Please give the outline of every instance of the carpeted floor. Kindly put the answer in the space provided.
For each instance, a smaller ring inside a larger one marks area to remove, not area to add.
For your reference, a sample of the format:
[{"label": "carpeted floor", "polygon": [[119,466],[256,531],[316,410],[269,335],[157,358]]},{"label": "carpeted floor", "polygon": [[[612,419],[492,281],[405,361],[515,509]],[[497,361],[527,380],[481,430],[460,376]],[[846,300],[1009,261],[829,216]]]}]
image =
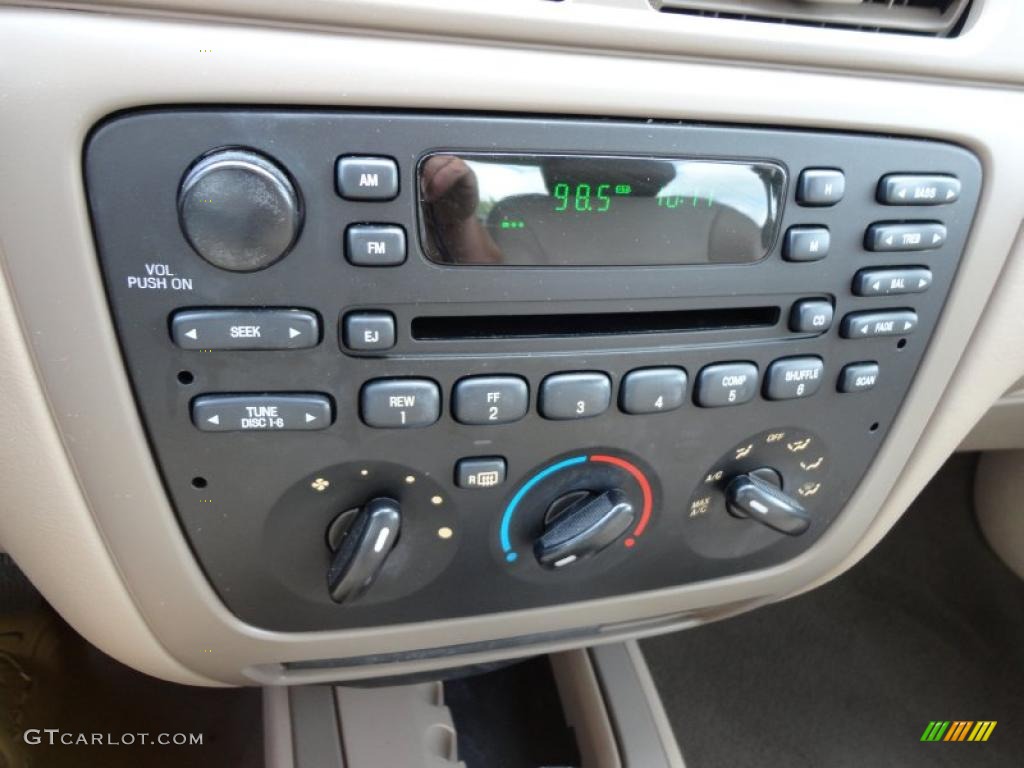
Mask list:
[{"label": "carpeted floor", "polygon": [[[0,615],[0,768],[212,768],[263,768],[261,693],[260,689],[215,689],[183,686],[156,680],[120,664],[89,645],[48,608],[42,605],[33,611]],[[155,740],[162,734],[201,734],[202,744],[140,744],[142,733]],[[61,729],[54,739],[92,740],[97,733],[105,741],[116,741],[122,744],[48,744],[49,736],[41,729]],[[25,743],[26,730],[30,739],[40,738],[41,743]]]},{"label": "carpeted floor", "polygon": [[[689,768],[803,767],[830,768],[965,766],[1024,766],[1024,584],[986,546],[970,512],[974,457],[959,456],[952,459],[893,530],[867,558],[838,579],[806,595],[734,618],[686,632],[645,640],[642,645]],[[994,720],[998,722],[987,743],[921,743],[920,738],[930,720]]]}]

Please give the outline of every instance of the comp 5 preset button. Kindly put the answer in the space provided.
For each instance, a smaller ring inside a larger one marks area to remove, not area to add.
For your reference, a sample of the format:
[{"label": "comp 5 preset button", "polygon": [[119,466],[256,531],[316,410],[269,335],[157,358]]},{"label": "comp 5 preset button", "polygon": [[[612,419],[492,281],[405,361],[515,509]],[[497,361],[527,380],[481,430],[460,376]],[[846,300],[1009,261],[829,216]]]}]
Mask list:
[{"label": "comp 5 preset button", "polygon": [[702,369],[697,377],[696,388],[696,403],[703,407],[716,407],[736,405],[747,402],[756,395],[759,383],[758,367],[754,363],[736,362],[710,365]]},{"label": "comp 5 preset button", "polygon": [[177,311],[171,318],[170,324],[172,340],[181,348],[191,350],[206,349],[229,350],[277,350],[315,347],[319,341],[319,321],[316,313],[306,310],[286,309],[197,309]]},{"label": "comp 5 preset button", "polygon": [[196,397],[192,402],[191,413],[194,425],[200,430],[214,432],[243,431],[322,430],[332,423],[332,411],[330,399],[326,395],[314,394],[258,394],[224,395],[215,394]]}]

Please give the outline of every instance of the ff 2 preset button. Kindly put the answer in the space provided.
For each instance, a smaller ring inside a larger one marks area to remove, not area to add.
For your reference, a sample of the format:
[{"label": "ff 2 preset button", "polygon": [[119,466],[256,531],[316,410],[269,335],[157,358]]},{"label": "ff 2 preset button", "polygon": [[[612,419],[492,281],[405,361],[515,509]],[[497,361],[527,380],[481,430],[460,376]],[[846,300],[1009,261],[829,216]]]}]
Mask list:
[{"label": "ff 2 preset button", "polygon": [[453,388],[451,410],[454,417],[460,423],[470,425],[503,424],[517,421],[526,415],[529,405],[529,391],[527,383],[524,379],[514,376],[478,376],[461,379]]},{"label": "ff 2 preset button", "polygon": [[312,394],[284,394],[280,395],[255,394],[251,395],[203,395],[195,398],[190,406],[193,424],[202,431],[215,432],[242,431],[272,431],[295,430],[309,431],[325,429],[332,423],[332,409],[330,400],[326,395]]},{"label": "ff 2 preset button", "polygon": [[425,379],[377,379],[364,384],[360,397],[361,417],[368,426],[382,428],[407,428],[429,426],[440,418],[441,396],[439,387],[435,382]]},{"label": "ff 2 preset button", "polygon": [[178,347],[189,350],[209,349],[222,350],[277,350],[309,348],[319,344],[319,320],[315,313],[307,310],[287,309],[198,309],[175,311],[170,322],[172,339]]},{"label": "ff 2 preset button", "polygon": [[358,201],[391,200],[397,196],[399,183],[397,163],[393,159],[385,157],[350,156],[338,158],[336,168],[336,185],[338,194],[345,199]]},{"label": "ff 2 preset button", "polygon": [[759,375],[757,366],[752,363],[738,362],[709,365],[702,369],[697,377],[696,388],[696,402],[700,407],[718,407],[736,405],[750,401],[758,391]]}]

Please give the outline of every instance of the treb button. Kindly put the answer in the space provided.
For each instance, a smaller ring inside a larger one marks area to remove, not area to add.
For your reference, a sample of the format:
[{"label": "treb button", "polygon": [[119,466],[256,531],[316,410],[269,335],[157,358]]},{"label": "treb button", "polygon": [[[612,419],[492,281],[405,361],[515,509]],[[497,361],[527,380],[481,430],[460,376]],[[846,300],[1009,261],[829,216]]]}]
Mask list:
[{"label": "treb button", "polygon": [[865,246],[867,250],[877,252],[889,252],[922,251],[940,248],[945,242],[947,235],[947,227],[940,222],[885,223],[874,223],[868,228],[865,238]]}]

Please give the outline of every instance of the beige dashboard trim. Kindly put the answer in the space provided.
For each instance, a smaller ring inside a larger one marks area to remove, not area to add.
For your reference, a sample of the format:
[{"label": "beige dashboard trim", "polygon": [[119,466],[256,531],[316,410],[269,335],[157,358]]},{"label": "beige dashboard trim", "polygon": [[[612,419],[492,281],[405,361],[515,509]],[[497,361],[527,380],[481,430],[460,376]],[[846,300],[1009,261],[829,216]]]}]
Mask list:
[{"label": "beige dashboard trim", "polygon": [[[722,65],[428,41],[62,12],[0,9],[0,48],[14,65],[0,69],[0,226],[4,263],[27,339],[71,467],[53,434],[18,442],[28,462],[47,467],[70,492],[46,501],[45,526],[84,534],[30,538],[37,521],[20,507],[37,491],[36,476],[5,463],[0,474],[6,504],[2,542],[85,636],[104,650],[151,674],[175,678],[181,674],[139,630],[137,622],[111,622],[109,613],[76,602],[135,604],[145,624],[173,657],[202,677],[233,683],[250,681],[243,669],[288,660],[341,657],[492,640],[499,637],[707,609],[726,603],[775,599],[842,572],[859,540],[870,543],[898,517],[978,416],[1024,372],[1024,354],[1001,354],[1009,330],[1021,333],[1019,317],[1003,327],[974,325],[1001,273],[1024,209],[1024,148],[1017,123],[998,116],[1024,113],[1024,91]],[[91,238],[81,174],[82,141],[98,119],[121,108],[173,103],[338,105],[618,115],[820,127],[932,136],[962,143],[976,152],[984,165],[985,181],[976,227],[943,319],[896,425],[847,511],[809,552],[780,567],[692,586],[531,611],[369,630],[288,634],[258,630],[237,620],[218,602],[189,553],[153,466],[113,333]],[[987,310],[996,323],[1006,323],[1024,295],[1019,263],[1007,270]],[[362,677],[427,669],[453,662],[448,660],[350,668],[334,676]],[[927,426],[971,334],[971,387],[954,380],[931,427]],[[565,640],[518,649],[522,654],[572,646]],[[55,568],[54,563],[101,562],[82,572]],[[552,71],[585,71],[589,77],[572,81],[551,76]],[[473,662],[507,656],[508,651],[474,653]],[[72,494],[76,474],[83,493]],[[33,407],[46,407],[39,393]]]},{"label": "beige dashboard trim", "polygon": [[886,34],[700,17],[655,11],[647,0],[444,0],[291,0],[286,3],[270,0],[23,0],[19,4],[172,17],[289,26],[378,34],[452,37],[488,44],[588,49],[644,57],[692,58],[790,67],[857,70],[867,73],[902,73],[916,77],[1024,84],[1024,61],[1019,57],[1017,32],[1024,24],[1024,5],[1016,0],[974,0],[963,34],[955,38]]}]

